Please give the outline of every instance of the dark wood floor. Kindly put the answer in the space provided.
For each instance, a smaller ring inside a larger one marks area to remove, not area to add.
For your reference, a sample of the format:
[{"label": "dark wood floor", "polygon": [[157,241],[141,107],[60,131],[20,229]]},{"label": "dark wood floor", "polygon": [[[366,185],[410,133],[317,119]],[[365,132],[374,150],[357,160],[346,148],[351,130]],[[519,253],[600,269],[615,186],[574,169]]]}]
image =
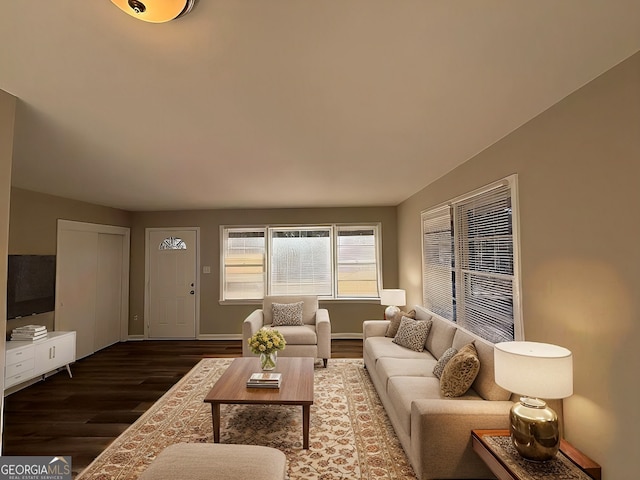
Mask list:
[{"label": "dark wood floor", "polygon": [[[64,370],[40,382],[5,397],[4,414],[3,455],[72,456],[73,472],[78,473],[200,360],[205,357],[241,357],[241,345],[239,341],[152,341],[119,343],[76,362],[71,368],[74,378],[70,378]],[[362,358],[362,342],[358,340],[332,340],[332,354],[333,358]]]}]

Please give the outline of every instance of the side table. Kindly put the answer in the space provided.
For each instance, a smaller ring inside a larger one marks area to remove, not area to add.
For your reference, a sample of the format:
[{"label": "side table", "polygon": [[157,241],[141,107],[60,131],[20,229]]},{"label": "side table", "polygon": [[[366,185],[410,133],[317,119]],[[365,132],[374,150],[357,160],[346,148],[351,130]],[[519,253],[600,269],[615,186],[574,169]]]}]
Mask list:
[{"label": "side table", "polygon": [[509,430],[472,430],[472,444],[474,450],[499,480],[534,480],[552,478],[559,478],[575,480],[601,480],[601,467],[570,444],[564,440],[561,440],[560,451],[555,459],[542,463],[530,462],[521,458],[511,443]]}]

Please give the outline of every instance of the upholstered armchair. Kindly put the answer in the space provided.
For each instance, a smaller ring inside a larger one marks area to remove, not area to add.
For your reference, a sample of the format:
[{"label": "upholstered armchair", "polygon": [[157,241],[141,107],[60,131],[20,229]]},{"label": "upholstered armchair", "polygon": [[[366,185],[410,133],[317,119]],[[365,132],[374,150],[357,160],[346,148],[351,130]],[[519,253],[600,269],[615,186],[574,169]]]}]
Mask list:
[{"label": "upholstered armchair", "polygon": [[316,296],[265,296],[262,308],[254,310],[244,321],[242,330],[243,344],[243,356],[253,356],[248,344],[248,339],[263,326],[269,326],[277,329],[284,337],[287,343],[285,349],[278,352],[278,356],[322,358],[325,368],[331,355],[331,327],[328,310],[318,308],[318,300]]}]

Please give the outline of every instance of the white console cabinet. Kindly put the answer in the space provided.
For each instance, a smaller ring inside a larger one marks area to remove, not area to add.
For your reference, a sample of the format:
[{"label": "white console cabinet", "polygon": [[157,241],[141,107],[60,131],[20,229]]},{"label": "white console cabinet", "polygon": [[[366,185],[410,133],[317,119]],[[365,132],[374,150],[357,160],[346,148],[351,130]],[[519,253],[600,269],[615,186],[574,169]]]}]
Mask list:
[{"label": "white console cabinet", "polygon": [[5,371],[5,390],[15,385],[40,377],[44,378],[46,374],[65,366],[71,377],[71,373],[69,365],[75,361],[76,355],[76,332],[49,331],[46,339],[35,341],[6,341]]}]

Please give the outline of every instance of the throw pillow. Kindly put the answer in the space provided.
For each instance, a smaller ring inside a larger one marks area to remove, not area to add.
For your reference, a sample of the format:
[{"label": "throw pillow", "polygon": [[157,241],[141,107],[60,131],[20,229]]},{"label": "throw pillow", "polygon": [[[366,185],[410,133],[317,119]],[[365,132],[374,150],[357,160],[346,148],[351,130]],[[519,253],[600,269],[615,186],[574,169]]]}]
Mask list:
[{"label": "throw pillow", "polygon": [[393,319],[391,319],[390,323],[387,329],[385,336],[392,338],[396,336],[402,317],[405,317],[413,319],[415,318],[416,312],[415,310],[412,310],[408,312],[401,311],[397,312]]},{"label": "throw pillow", "polygon": [[397,334],[393,340],[393,342],[401,346],[420,352],[424,350],[424,343],[431,327],[432,321],[415,320],[407,317],[402,317]]},{"label": "throw pillow", "polygon": [[272,326],[302,326],[303,324],[302,314],[303,310],[303,301],[295,303],[286,304],[272,303]]},{"label": "throw pillow", "polygon": [[471,386],[477,375],[480,368],[480,364],[477,352],[472,342],[461,348],[447,363],[442,373],[440,380],[440,387],[442,395],[446,397],[458,397],[464,395]]},{"label": "throw pillow", "polygon": [[446,365],[450,361],[452,357],[458,353],[457,349],[452,347],[447,349],[440,358],[435,365],[433,370],[433,374],[439,379],[440,379]]}]

